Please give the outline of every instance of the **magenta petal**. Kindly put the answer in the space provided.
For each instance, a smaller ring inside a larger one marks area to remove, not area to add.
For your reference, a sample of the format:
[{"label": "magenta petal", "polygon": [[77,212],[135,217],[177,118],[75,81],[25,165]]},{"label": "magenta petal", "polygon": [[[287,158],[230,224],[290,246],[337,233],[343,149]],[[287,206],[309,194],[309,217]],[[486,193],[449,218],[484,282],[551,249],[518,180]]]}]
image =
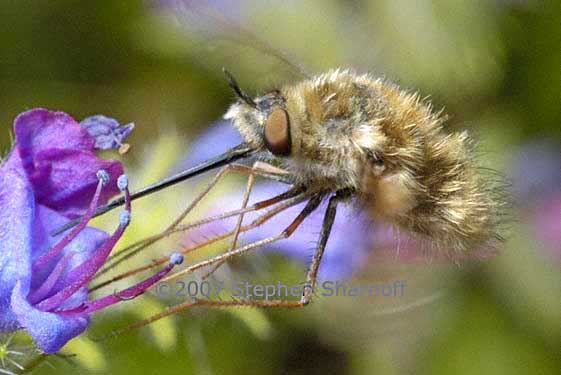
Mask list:
[{"label": "magenta petal", "polygon": [[[37,203],[47,206],[68,217],[75,217],[81,215],[87,208],[97,186],[96,172],[101,169],[105,169],[109,174],[113,182],[123,173],[122,165],[117,161],[99,159],[94,152],[95,139],[73,119],[65,113],[59,112],[53,112],[43,109],[35,109],[24,113],[17,117],[14,124],[16,139],[15,148],[21,157],[24,169],[35,191]],[[111,183],[104,190],[100,200],[101,204],[106,203],[109,198],[119,193],[115,183]]]},{"label": "magenta petal", "polygon": [[52,148],[73,150],[92,151],[94,147],[95,141],[74,119],[64,112],[56,112],[43,109],[33,109],[19,115],[14,122],[14,130],[17,143],[17,148],[23,161],[26,169],[29,167],[28,163],[33,161],[34,155],[41,151]]},{"label": "magenta petal", "polygon": [[69,217],[75,217],[83,214],[89,205],[97,187],[98,180],[95,173],[102,169],[107,171],[110,177],[110,181],[107,187],[103,189],[100,199],[100,204],[107,202],[109,198],[119,193],[116,183],[117,179],[123,172],[121,164],[117,161],[99,159],[94,153],[81,151],[51,149],[40,152],[35,157],[36,172],[29,177],[34,186],[41,186],[36,192],[38,202],[51,208]]}]

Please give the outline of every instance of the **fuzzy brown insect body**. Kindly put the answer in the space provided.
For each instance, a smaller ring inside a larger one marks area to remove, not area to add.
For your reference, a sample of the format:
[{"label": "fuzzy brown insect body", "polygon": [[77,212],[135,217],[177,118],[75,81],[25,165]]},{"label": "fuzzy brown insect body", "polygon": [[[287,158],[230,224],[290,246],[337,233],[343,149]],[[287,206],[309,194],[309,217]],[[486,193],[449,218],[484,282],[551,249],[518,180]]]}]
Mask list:
[{"label": "fuzzy brown insect body", "polygon": [[499,190],[479,167],[474,155],[473,142],[466,132],[448,134],[443,127],[444,118],[416,94],[405,92],[395,85],[367,75],[358,75],[348,70],[333,70],[293,85],[288,85],[249,102],[242,100],[232,105],[225,117],[233,120],[234,124],[250,147],[258,151],[261,157],[284,168],[294,179],[294,183],[310,193],[350,190],[360,205],[372,215],[429,240],[439,251],[457,256],[467,255],[473,250],[494,245],[500,238],[497,232],[503,205]]}]

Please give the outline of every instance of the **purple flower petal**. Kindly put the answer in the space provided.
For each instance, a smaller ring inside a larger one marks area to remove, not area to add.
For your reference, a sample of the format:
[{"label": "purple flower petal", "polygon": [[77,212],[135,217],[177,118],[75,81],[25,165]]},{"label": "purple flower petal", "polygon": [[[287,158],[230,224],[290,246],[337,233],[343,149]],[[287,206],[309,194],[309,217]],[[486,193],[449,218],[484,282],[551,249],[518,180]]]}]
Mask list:
[{"label": "purple flower petal", "polygon": [[85,331],[89,325],[90,321],[89,315],[78,315],[70,317],[64,317],[60,316],[55,313],[45,312],[38,310],[27,301],[26,297],[28,290],[22,286],[22,282],[18,281],[13,291],[11,299],[11,306],[18,318],[18,321],[28,332],[34,339],[38,347],[48,353],[55,353],[71,339]]},{"label": "purple flower petal", "polygon": [[28,111],[21,114],[14,120],[14,129],[17,142],[17,147],[26,169],[32,172],[34,155],[39,152],[46,149],[61,149],[81,151],[92,151],[95,143],[94,139],[76,123],[74,119],[64,112],[55,112],[40,108]]},{"label": "purple flower petal", "polygon": [[515,199],[520,204],[527,206],[535,203],[544,197],[560,190],[561,186],[561,145],[548,139],[539,139],[525,145],[515,152],[510,163],[510,178]]},{"label": "purple flower petal", "polygon": [[[63,251],[56,259],[60,259],[70,252],[75,252],[67,266],[67,271],[73,269],[92,257],[99,248],[109,236],[106,232],[90,227],[86,227],[77,236]],[[67,222],[66,218],[53,210],[43,206],[39,206],[37,210],[35,225],[33,232],[35,238],[39,240],[34,246],[35,254],[42,254],[48,249],[56,245],[64,237],[64,233],[55,237],[51,237],[50,233]],[[41,272],[34,276],[31,286],[32,290],[39,288],[51,273],[57,262],[53,262],[50,267],[45,267]],[[87,290],[84,288],[81,292],[74,295],[65,302],[65,305],[69,306],[78,304],[82,302],[86,296]],[[62,289],[64,285],[57,283],[52,289],[50,294],[54,294]]]},{"label": "purple flower petal", "polygon": [[30,264],[30,256],[32,247],[31,232],[35,209],[32,190],[26,180],[25,174],[21,170],[21,160],[17,154],[13,154],[0,168],[0,218],[0,331],[9,331],[18,326],[17,320],[10,307],[11,294],[17,280],[28,275],[30,270],[22,269],[21,264]]},{"label": "purple flower petal", "polygon": [[515,152],[510,164],[510,177],[512,181],[512,189],[515,200],[515,206],[523,209],[523,214],[530,225],[535,231],[537,238],[543,242],[547,249],[551,251],[555,259],[561,260],[561,162],[560,143],[547,139],[537,139],[522,146]]},{"label": "purple flower petal", "polygon": [[91,152],[51,149],[40,152],[36,155],[35,162],[37,173],[30,176],[30,180],[34,186],[42,186],[35,191],[38,203],[45,205],[63,213],[67,217],[72,218],[82,215],[88,206],[97,186],[98,180],[95,173],[99,170],[106,170],[110,176],[110,181],[107,187],[103,191],[100,197],[100,204],[105,203],[119,192],[116,182],[119,175],[123,173],[122,165],[116,161],[109,161],[100,159]]},{"label": "purple flower petal", "polygon": [[[372,238],[369,234],[372,223],[366,216],[355,208],[346,204],[339,204],[337,208],[337,215],[325,251],[320,268],[319,279],[336,279],[350,276],[364,262],[373,246]],[[320,205],[301,225],[292,236],[269,246],[270,249],[281,253],[304,262],[309,262],[314,254],[328,203],[327,197]],[[247,241],[254,241],[277,234],[288,226],[301,211],[304,207],[305,202],[288,209],[265,224],[243,235],[242,238]],[[283,191],[279,188],[279,184],[265,183],[255,188],[249,203],[267,199]],[[248,215],[248,221],[252,215],[257,218],[257,214]]]},{"label": "purple flower petal", "polygon": [[[107,170],[112,181],[116,181],[117,177],[123,173],[122,165],[117,161],[98,159],[94,152],[95,139],[90,136],[76,121],[66,114],[61,112],[53,112],[43,109],[36,109],[23,113],[17,117],[14,124],[16,139],[15,149],[21,157],[25,170],[37,196],[37,202],[56,210],[69,217],[75,217],[81,215],[86,209],[97,185],[96,172],[101,169]],[[111,197],[119,192],[115,184],[111,183],[101,196],[101,203],[105,203]]]},{"label": "purple flower petal", "polygon": [[[33,186],[28,180],[19,153],[13,151],[9,158],[0,168],[0,243],[0,323],[0,331],[12,331],[18,328],[25,328],[35,340],[38,346],[45,352],[55,352],[71,338],[84,331],[89,323],[89,316],[84,316],[71,319],[59,317],[55,314],[42,312],[33,307],[26,299],[30,291],[41,286],[50,271],[48,267],[35,274],[31,274],[31,263],[34,255],[39,254],[62,237],[52,238],[48,233],[66,222],[66,217],[46,207],[35,204]],[[104,232],[91,228],[87,228],[62,252],[61,257],[72,251],[77,253],[68,263],[69,267],[90,257],[101,241],[108,236]],[[65,301],[65,306],[75,306],[85,300],[88,291],[84,289]]]},{"label": "purple flower petal", "polygon": [[[371,220],[365,215],[352,206],[340,204],[337,210],[337,215],[322,261],[318,277],[323,280],[348,277],[363,264],[374,245],[374,238],[371,234],[373,229]],[[327,198],[301,225],[292,236],[267,246],[267,250],[278,252],[303,262],[309,263],[315,250],[327,206]],[[248,243],[278,234],[289,225],[304,207],[306,203],[301,203],[282,212],[262,225],[240,235],[238,243]],[[236,224],[238,216],[210,224],[188,233],[186,240],[188,244],[197,243],[203,238],[232,230]],[[269,182],[256,184],[252,192],[249,205],[272,197],[286,190],[286,185]],[[239,188],[225,198],[216,203],[205,216],[236,210],[240,208],[243,198],[243,190]],[[248,224],[265,212],[261,211],[244,214],[244,224]]]},{"label": "purple flower petal", "polygon": [[130,134],[134,128],[134,124],[131,123],[121,126],[117,120],[101,115],[96,115],[84,119],[80,124],[95,140],[95,148],[105,150],[119,148],[124,143],[122,143]]}]

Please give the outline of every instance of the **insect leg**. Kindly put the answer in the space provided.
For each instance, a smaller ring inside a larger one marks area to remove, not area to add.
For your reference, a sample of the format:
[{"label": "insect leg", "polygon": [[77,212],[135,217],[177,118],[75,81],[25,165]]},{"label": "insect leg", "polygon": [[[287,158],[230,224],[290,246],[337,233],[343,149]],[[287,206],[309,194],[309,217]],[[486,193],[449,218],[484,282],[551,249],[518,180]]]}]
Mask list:
[{"label": "insect leg", "polygon": [[313,291],[316,286],[318,272],[327,242],[329,238],[336,215],[336,208],[338,203],[347,197],[346,191],[340,191],[330,198],[326,212],[323,220],[322,227],[314,256],[311,264],[306,276],[306,281],[304,285],[302,298],[298,301],[274,300],[263,300],[249,301],[235,300],[231,301],[209,300],[201,300],[195,301],[195,306],[212,306],[216,307],[239,306],[244,306],[266,308],[279,307],[298,308],[303,307],[309,304],[313,296]]},{"label": "insect leg", "polygon": [[[196,306],[213,306],[217,307],[238,306],[281,307],[294,307],[294,303],[300,307],[304,305],[300,302],[284,301],[225,301],[203,300],[199,300],[181,303],[174,306],[170,307],[159,313],[112,332],[109,336],[98,338],[93,338],[94,341],[101,341],[109,337],[114,337],[122,333],[139,328],[166,317]],[[246,252],[260,246],[275,242],[282,239],[290,237],[303,221],[308,216],[318,207],[322,199],[322,195],[316,195],[308,201],[308,203],[300,213],[285,230],[278,234],[250,244],[194,265],[181,272],[175,274],[168,278],[162,280],[162,282],[168,281],[180,274],[182,275],[210,265],[215,264],[221,261]],[[331,224],[328,231],[322,230],[326,239],[322,242],[324,247],[331,228]],[[330,207],[333,205],[330,199]],[[317,260],[319,263],[321,256]],[[321,253],[324,253],[322,248]]]},{"label": "insect leg", "polygon": [[[114,253],[111,257],[106,267],[98,272],[96,278],[104,274],[126,260],[137,254],[147,247],[168,236],[173,233],[180,223],[200,202],[218,183],[221,179],[231,172],[238,172],[250,175],[257,175],[269,178],[273,175],[272,171],[264,171],[260,169],[254,168],[239,164],[232,164],[225,167],[216,174],[211,181],[205,188],[173,222],[170,226],[163,231],[157,234],[136,242]],[[266,207],[268,202],[277,203],[273,199],[256,204],[262,204],[257,209]],[[206,224],[209,221],[199,223],[198,225]],[[281,176],[285,182],[287,176]],[[277,197],[285,197],[282,194]],[[191,225],[194,227],[197,222]]]},{"label": "insect leg", "polygon": [[[265,177],[266,178],[273,179],[273,174],[268,171],[264,172],[259,169],[255,169],[244,165],[233,164],[226,167],[218,173],[207,187],[177,219],[165,230],[160,233],[143,240],[137,242],[115,253],[114,256],[117,256],[139,246],[147,246],[153,243],[151,241],[163,238],[170,234],[174,233],[174,230],[185,217],[208,192],[217,184],[221,177],[223,177],[229,172],[234,171],[250,175],[253,174]],[[255,204],[260,206],[255,209],[260,209],[276,202],[285,197],[289,197],[288,191],[287,193],[268,200]],[[212,221],[221,219],[237,215],[238,213],[233,212],[229,215],[225,214],[222,216],[218,216],[190,224],[192,226],[196,226],[208,223]],[[278,181],[286,182],[286,176],[282,176],[282,179],[275,179]],[[144,244],[149,241],[148,245]],[[275,201],[275,198],[280,199]]]},{"label": "insect leg", "polygon": [[102,275],[115,267],[123,261],[129,258],[143,249],[155,243],[166,236],[169,231],[174,229],[200,202],[218,183],[230,170],[230,166],[226,166],[219,171],[205,188],[196,196],[182,213],[173,221],[171,225],[163,231],[157,234],[136,242],[112,254],[106,267],[98,272],[96,278]]},{"label": "insect leg", "polygon": [[312,197],[304,208],[285,230],[279,234],[260,240],[254,242],[233,250],[198,263],[184,269],[161,280],[164,282],[171,280],[183,275],[193,272],[201,268],[216,264],[231,257],[245,253],[255,248],[265,245],[290,237],[296,229],[300,226],[304,219],[312,213],[319,205],[323,196],[319,194]]},{"label": "insect leg", "polygon": [[[241,209],[245,209],[249,200],[250,194],[255,182],[255,175],[250,173],[248,180],[244,195],[243,201]],[[239,216],[237,221],[233,238],[230,247],[228,251],[232,251],[236,248],[237,242],[240,232],[241,227],[243,222],[244,215],[242,212]],[[203,280],[206,279],[215,272],[221,266],[226,263],[226,259],[225,261],[220,262],[213,266],[211,270],[205,274],[202,278]]]},{"label": "insect leg", "polygon": [[[272,307],[289,307],[296,308],[306,306],[311,300],[313,295],[313,291],[316,285],[318,272],[327,242],[330,235],[335,218],[337,204],[348,196],[346,191],[340,191],[330,198],[323,222],[316,250],[309,269],[306,276],[306,282],[304,286],[303,296],[300,301],[272,300],[243,301],[237,300],[231,301],[209,300],[198,300],[186,307],[187,308],[200,305],[220,307],[233,306],[247,306],[267,308]],[[283,233],[288,232],[288,236],[296,229],[301,222],[297,222],[298,217]],[[162,280],[166,281],[176,277],[175,274]],[[189,267],[196,269],[197,265]],[[182,270],[180,273],[186,273]]]},{"label": "insect leg", "polygon": [[[240,232],[241,233],[251,230],[263,224],[281,212],[301,202],[306,199],[306,195],[302,194],[301,195],[288,199],[284,200],[283,203],[276,206],[264,214],[258,217],[251,223],[241,227]],[[128,271],[120,274],[108,280],[102,282],[89,288],[90,292],[106,286],[112,283],[135,275],[139,273],[159,266],[169,261],[169,257],[162,257],[162,258],[155,260],[148,264]],[[190,253],[219,241],[226,239],[234,234],[234,230],[233,230],[214,237],[193,247],[187,248],[180,251],[183,255]]]}]

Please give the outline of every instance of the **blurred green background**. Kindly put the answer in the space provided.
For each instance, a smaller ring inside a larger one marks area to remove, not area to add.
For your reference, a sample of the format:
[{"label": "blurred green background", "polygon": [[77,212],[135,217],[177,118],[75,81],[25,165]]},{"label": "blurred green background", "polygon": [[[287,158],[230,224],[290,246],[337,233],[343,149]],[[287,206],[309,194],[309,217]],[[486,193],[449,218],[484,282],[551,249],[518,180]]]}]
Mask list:
[{"label": "blurred green background", "polygon": [[[540,190],[527,201],[515,202],[509,240],[498,257],[460,266],[435,262],[404,262],[376,255],[354,276],[355,282],[384,282],[407,279],[407,297],[378,302],[362,298],[320,298],[303,311],[212,310],[196,309],[104,342],[94,342],[85,337],[72,341],[62,353],[76,355],[66,359],[52,356],[35,368],[37,374],[109,373],[162,374],[324,374],[482,374],[553,374],[561,372],[561,244],[541,242],[535,222],[540,207],[561,194],[561,186],[552,186],[547,196]],[[281,51],[295,57],[313,72],[344,65],[388,78],[406,88],[414,88],[450,115],[449,128],[468,128],[482,143],[487,164],[510,175],[520,166],[513,161],[525,145],[544,140],[553,146],[552,160],[559,156],[561,141],[561,1],[490,0],[486,1],[348,1],[342,0],[212,2],[218,10]],[[202,18],[182,28],[165,8],[167,2],[50,0],[46,1],[0,1],[0,151],[9,149],[11,123],[17,114],[35,106],[66,111],[78,120],[98,112],[138,126],[129,140],[133,149],[122,158],[136,188],[166,175],[175,162],[188,152],[190,142],[223,114],[233,98],[220,71],[226,65],[252,95],[297,78],[283,62],[251,48],[246,34]],[[187,203],[189,190],[179,187],[137,204],[136,219],[124,243],[155,232],[171,221],[180,201]],[[163,309],[167,302],[147,296],[98,314],[89,334],[98,336]],[[262,270],[289,283],[302,280],[305,265],[271,254],[265,263],[252,264],[250,255],[236,279],[258,277]],[[164,253],[160,245],[140,260],[145,262]],[[227,194],[235,179],[222,186],[217,194]],[[98,222],[110,229],[115,221]]]}]

